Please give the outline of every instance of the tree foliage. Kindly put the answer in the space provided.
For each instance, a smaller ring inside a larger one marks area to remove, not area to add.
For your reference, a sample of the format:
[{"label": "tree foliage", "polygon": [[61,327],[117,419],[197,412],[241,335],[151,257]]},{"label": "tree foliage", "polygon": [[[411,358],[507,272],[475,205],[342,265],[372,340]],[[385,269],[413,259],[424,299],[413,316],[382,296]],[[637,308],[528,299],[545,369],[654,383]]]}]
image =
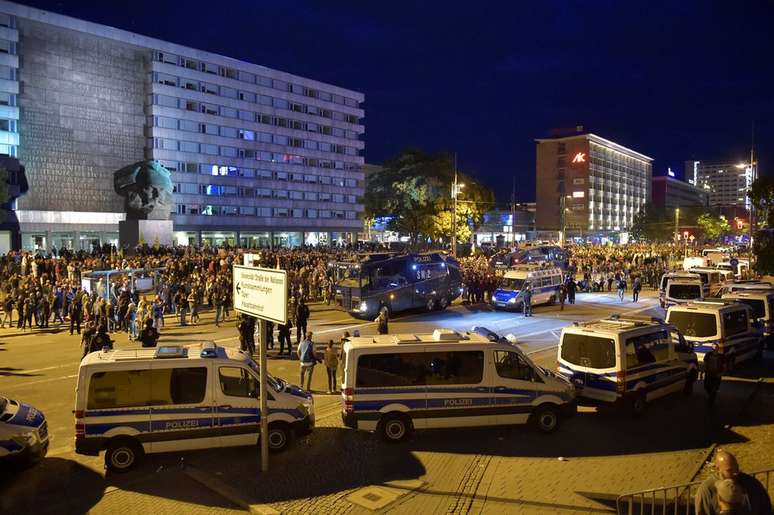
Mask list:
[{"label": "tree foliage", "polygon": [[754,181],[748,194],[752,204],[757,213],[757,223],[761,226],[765,224],[765,227],[774,228],[774,177],[760,177]]},{"label": "tree foliage", "polygon": [[753,265],[754,270],[759,274],[764,275],[774,275],[774,230],[770,229],[756,231],[753,246],[753,251],[755,255],[755,261]]},{"label": "tree foliage", "polygon": [[650,242],[655,242],[672,241],[674,233],[674,214],[668,213],[666,209],[657,207],[651,204],[645,204],[641,210],[635,214],[630,232],[633,238],[637,240],[642,240]]},{"label": "tree foliage", "polygon": [[[421,236],[448,241],[453,231],[452,220],[453,201],[451,194],[454,177],[454,167],[449,155],[444,153],[430,154],[414,149],[409,149],[386,162],[384,168],[368,176],[364,200],[366,217],[391,216],[390,229],[408,235],[415,245]],[[458,171],[458,183],[465,185],[458,196],[457,211],[457,228],[458,242],[470,237],[471,226],[475,227],[480,224],[485,211],[493,206],[494,198],[493,192],[470,177]]]},{"label": "tree foliage", "polygon": [[706,240],[716,240],[732,231],[730,225],[724,216],[715,216],[710,213],[702,213],[696,220],[696,224],[700,231],[702,237]]}]

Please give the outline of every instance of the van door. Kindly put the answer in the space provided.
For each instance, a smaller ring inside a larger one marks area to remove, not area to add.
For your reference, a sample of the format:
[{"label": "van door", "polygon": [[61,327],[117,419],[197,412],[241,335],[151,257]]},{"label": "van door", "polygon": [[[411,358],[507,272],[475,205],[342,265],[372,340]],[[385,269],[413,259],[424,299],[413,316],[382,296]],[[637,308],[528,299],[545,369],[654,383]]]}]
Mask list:
[{"label": "van door", "polygon": [[426,428],[447,427],[463,427],[491,425],[494,421],[489,411],[491,400],[490,389],[485,381],[485,354],[484,349],[455,350],[449,348],[427,351],[426,355],[428,370],[426,376]]},{"label": "van door", "polygon": [[537,375],[530,365],[515,351],[503,350],[493,350],[494,373],[492,381],[493,387],[493,411],[495,415],[495,423],[500,425],[526,423],[533,408],[533,402],[537,396],[533,381]]},{"label": "van door", "polygon": [[652,400],[672,392],[679,391],[684,387],[687,376],[687,366],[677,358],[670,349],[671,341],[669,332],[665,329],[633,336],[626,339],[625,346],[625,354],[622,366],[625,370],[625,391],[629,393],[639,391],[646,395],[646,400]]},{"label": "van door", "polygon": [[260,431],[260,383],[249,370],[236,364],[217,364],[214,373],[216,380],[217,412],[219,431],[222,446],[256,445]]},{"label": "van door", "polygon": [[214,421],[214,409],[211,394],[207,387],[209,368],[206,363],[195,362],[181,366],[168,362],[154,362],[151,366],[151,378],[150,382],[151,398],[150,412],[151,426],[150,451],[155,452],[176,451],[214,447],[218,445],[217,432]]}]

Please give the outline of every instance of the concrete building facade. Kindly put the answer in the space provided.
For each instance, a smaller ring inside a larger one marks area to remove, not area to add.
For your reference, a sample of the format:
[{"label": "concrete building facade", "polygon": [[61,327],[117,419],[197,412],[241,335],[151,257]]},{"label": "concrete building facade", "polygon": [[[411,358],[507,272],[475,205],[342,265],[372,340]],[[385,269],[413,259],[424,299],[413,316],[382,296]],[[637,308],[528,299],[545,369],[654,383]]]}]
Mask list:
[{"label": "concrete building facade", "polygon": [[708,191],[670,176],[654,176],[652,179],[652,200],[654,205],[670,209],[690,207],[708,207]]},{"label": "concrete building facade", "polygon": [[536,230],[541,231],[564,231],[564,237],[610,237],[627,232],[636,213],[651,197],[652,158],[593,134],[584,133],[569,136],[537,140],[536,179]]},{"label": "concrete building facade", "polygon": [[122,200],[113,190],[113,171],[141,159],[157,159],[172,172],[175,204],[171,215],[178,244],[228,244],[248,246],[278,246],[351,240],[362,227],[364,125],[361,93],[219,55],[0,0],[0,154],[18,157],[26,169],[30,190],[16,205],[24,248],[90,248],[94,244],[117,241],[118,222],[124,218]]},{"label": "concrete building facade", "polygon": [[754,169],[749,162],[717,162],[687,161],[685,165],[685,176],[690,178],[694,185],[708,192],[710,206],[718,208],[742,208],[746,210],[750,210],[750,201],[746,194],[750,188],[754,179]]}]

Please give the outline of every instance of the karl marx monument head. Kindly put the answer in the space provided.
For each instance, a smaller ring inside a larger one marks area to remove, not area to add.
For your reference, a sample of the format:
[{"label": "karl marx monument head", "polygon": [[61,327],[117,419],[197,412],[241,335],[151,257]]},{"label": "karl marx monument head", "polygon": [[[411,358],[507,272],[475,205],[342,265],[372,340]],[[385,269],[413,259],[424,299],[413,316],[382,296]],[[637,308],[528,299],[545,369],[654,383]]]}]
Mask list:
[{"label": "karl marx monument head", "polygon": [[114,190],[121,196],[125,198],[125,208],[128,219],[168,219],[173,200],[172,196],[173,190],[170,172],[156,160],[144,160],[124,167],[114,173]]}]

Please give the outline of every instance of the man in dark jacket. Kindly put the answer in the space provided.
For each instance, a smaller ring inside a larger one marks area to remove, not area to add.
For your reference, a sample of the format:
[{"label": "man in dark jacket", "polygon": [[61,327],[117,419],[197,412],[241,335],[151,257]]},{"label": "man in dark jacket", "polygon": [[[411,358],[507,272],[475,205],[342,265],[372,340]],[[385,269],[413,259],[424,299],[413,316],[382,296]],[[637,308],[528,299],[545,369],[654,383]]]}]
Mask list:
[{"label": "man in dark jacket", "polygon": [[286,344],[287,346],[287,353],[289,357],[292,353],[291,340],[291,335],[292,323],[291,319],[288,319],[286,324],[280,324],[278,327],[279,353],[281,357]]},{"label": "man in dark jacket", "polygon": [[308,319],[310,314],[309,309],[302,296],[296,309],[296,321],[297,345],[301,342],[302,337],[304,337],[307,331],[307,325]]},{"label": "man in dark jacket", "polygon": [[147,319],[139,337],[143,347],[155,347],[160,336],[157,330],[153,326],[153,319]]}]

